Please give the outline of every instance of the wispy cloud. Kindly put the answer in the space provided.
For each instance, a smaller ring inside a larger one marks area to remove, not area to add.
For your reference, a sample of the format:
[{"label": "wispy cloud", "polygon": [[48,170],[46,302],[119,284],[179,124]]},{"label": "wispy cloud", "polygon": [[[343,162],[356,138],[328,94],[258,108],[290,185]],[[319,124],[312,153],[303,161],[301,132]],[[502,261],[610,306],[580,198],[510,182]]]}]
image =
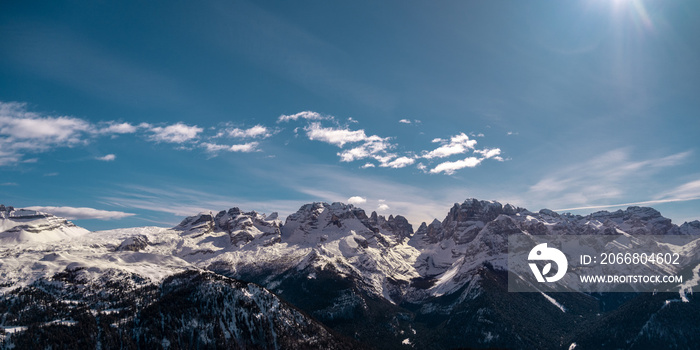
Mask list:
[{"label": "wispy cloud", "polygon": [[[616,149],[590,159],[562,169],[546,176],[530,187],[527,193],[528,200],[540,203],[547,203],[549,207],[562,208],[569,208],[592,209],[610,206],[621,206],[630,203],[616,204],[615,200],[626,197],[633,193],[642,191],[637,184],[650,183],[652,176],[663,169],[682,164],[689,156],[691,152],[683,152],[663,157],[640,160],[631,159],[629,149]],[[655,200],[673,200],[688,197],[700,197],[700,193],[692,191],[699,183],[691,182],[658,196]],[[645,203],[650,204],[655,201],[641,201],[637,203]],[[613,202],[609,204],[604,202]]]},{"label": "wispy cloud", "polygon": [[298,201],[284,200],[264,201],[266,200],[253,201],[222,194],[167,184],[160,184],[156,186],[123,185],[121,190],[106,195],[101,198],[104,203],[115,206],[129,208],[135,208],[144,210],[171,214],[176,216],[174,223],[179,221],[186,217],[202,212],[216,212],[234,207],[238,207],[244,210],[255,210],[262,213],[278,212],[284,216],[297,211],[302,204]]},{"label": "wispy cloud", "polygon": [[407,119],[401,119],[400,118],[399,123],[410,124],[411,124],[411,121]]},{"label": "wispy cloud", "polygon": [[602,209],[635,206],[642,206],[660,204],[665,203],[680,202],[694,200],[699,200],[700,196],[695,197],[679,198],[664,199],[660,200],[653,200],[637,202],[623,203],[615,204],[599,205],[578,207],[568,208],[556,209],[553,211],[566,211],[585,210],[589,210]]},{"label": "wispy cloud", "polygon": [[114,161],[116,158],[117,157],[113,154],[107,154],[107,155],[100,157],[96,157],[97,160],[104,161]]},{"label": "wispy cloud", "polygon": [[700,198],[700,178],[699,180],[691,181],[665,192],[658,195],[659,200],[671,200],[673,199],[681,201],[684,200],[694,200]]},{"label": "wispy cloud", "polygon": [[83,207],[71,207],[63,206],[59,207],[49,206],[31,206],[25,208],[28,209],[48,213],[71,220],[86,219],[112,220],[117,219],[121,219],[127,217],[136,215],[136,214],[117,211],[109,211]]}]

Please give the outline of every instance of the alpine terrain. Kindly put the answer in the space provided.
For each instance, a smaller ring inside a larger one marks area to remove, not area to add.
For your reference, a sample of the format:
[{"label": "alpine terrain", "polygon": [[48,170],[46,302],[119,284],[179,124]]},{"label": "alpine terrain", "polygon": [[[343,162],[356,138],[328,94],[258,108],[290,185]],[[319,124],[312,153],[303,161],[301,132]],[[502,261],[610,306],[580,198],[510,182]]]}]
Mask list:
[{"label": "alpine terrain", "polygon": [[559,214],[547,209],[536,212],[499,202],[469,199],[452,207],[442,221],[421,224],[416,230],[402,215],[383,216],[341,203],[307,203],[283,222],[276,213],[265,214],[233,208],[215,213],[202,213],[186,218],[174,228],[144,227],[91,232],[50,214],[0,206],[0,347],[4,349],[60,348],[133,349],[141,348],[352,349],[412,349],[495,348],[534,349],[620,349],[697,348],[700,343],[700,300],[692,295],[700,280],[700,240],[679,247],[687,258],[671,272],[685,277],[672,293],[596,293],[508,292],[508,236],[514,234],[543,235],[626,235],[632,237],[655,235],[700,236],[700,220],[676,225],[652,208],[633,207],[613,212],[602,211],[585,216]]}]

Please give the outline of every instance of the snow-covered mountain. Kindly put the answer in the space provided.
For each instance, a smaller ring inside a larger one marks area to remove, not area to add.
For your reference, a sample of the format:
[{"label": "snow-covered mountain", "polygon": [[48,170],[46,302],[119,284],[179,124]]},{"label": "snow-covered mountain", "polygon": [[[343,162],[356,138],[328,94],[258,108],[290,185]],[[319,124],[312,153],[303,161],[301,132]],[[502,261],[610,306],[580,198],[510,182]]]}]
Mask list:
[{"label": "snow-covered mountain", "polygon": [[50,214],[24,209],[15,210],[12,206],[7,207],[0,204],[0,244],[9,244],[43,242],[50,242],[62,240],[83,235],[89,232],[88,230],[81,228],[66,220]]},{"label": "snow-covered mountain", "polygon": [[[53,301],[70,304],[77,299],[95,316],[103,308],[116,308],[96,295],[109,295],[117,291],[99,292],[113,285],[128,295],[144,288],[164,288],[173,277],[199,270],[215,280],[228,278],[256,283],[257,293],[281,297],[305,312],[297,316],[297,325],[317,322],[373,348],[400,348],[412,345],[421,348],[444,348],[468,346],[567,348],[572,342],[597,344],[596,334],[581,326],[602,317],[629,317],[620,311],[624,305],[649,302],[641,299],[573,293],[507,293],[507,241],[510,234],[595,235],[599,234],[658,235],[700,235],[699,220],[678,226],[651,208],[632,207],[611,213],[603,211],[586,216],[561,215],[546,209],[536,213],[507,204],[470,199],[453,206],[443,220],[421,224],[415,233],[406,219],[400,215],[385,217],[343,203],[307,203],[282,223],[275,212],[269,215],[234,208],[216,213],[202,213],[186,218],[173,229],[149,227],[90,232],[52,215],[1,207],[0,288],[5,303],[16,303],[26,291],[48,291]],[[7,346],[31,331],[27,318],[8,318],[8,309],[1,309],[0,338],[4,330]],[[681,310],[699,307],[691,292],[698,285],[696,266],[688,266],[682,272],[688,276],[680,294],[661,296],[660,302],[683,299]],[[145,301],[133,302],[125,319],[143,324],[156,321],[143,317],[144,310],[165,300],[158,296]],[[234,345],[250,335],[232,338],[233,327],[211,326],[196,328],[211,341],[235,339]],[[215,292],[222,289],[207,282],[190,295],[207,294],[206,300],[218,300]],[[181,330],[187,323],[172,324],[167,327],[175,329],[162,339],[184,343]],[[656,339],[650,318],[660,319],[657,310],[648,309],[644,336]],[[247,322],[247,329],[272,334],[280,329]],[[330,333],[324,344],[350,344]],[[266,341],[258,344],[265,349],[280,345],[265,335]],[[237,300],[268,315],[272,309]],[[58,324],[69,328],[75,320],[62,318]],[[299,332],[300,344],[323,344],[304,343],[311,335]],[[51,319],[31,323],[43,330]],[[700,256],[697,244],[685,248]],[[245,316],[224,316],[239,320]],[[144,334],[156,334],[151,327]],[[554,323],[541,321],[549,316]],[[204,300],[194,296],[187,300]]]}]

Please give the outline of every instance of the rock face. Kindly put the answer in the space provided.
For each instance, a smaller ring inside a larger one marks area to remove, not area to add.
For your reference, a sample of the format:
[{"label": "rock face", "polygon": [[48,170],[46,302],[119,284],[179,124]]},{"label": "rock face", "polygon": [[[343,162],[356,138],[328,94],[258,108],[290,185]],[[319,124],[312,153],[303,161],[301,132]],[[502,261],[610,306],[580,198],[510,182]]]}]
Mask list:
[{"label": "rock face", "polygon": [[[507,239],[512,234],[546,235],[619,234],[644,235],[700,235],[700,220],[677,226],[652,208],[633,207],[613,212],[602,211],[585,216],[561,214],[545,209],[536,212],[493,201],[469,199],[452,207],[443,219],[421,224],[414,233],[412,226],[400,215],[381,216],[350,205],[320,202],[304,204],[282,224],[276,213],[268,215],[233,208],[215,213],[202,213],[185,219],[173,229],[146,227],[76,235],[54,241],[23,241],[0,245],[0,319],[4,320],[0,333],[2,347],[19,346],[34,338],[49,341],[70,326],[85,332],[80,348],[101,346],[193,348],[229,347],[258,348],[335,348],[367,346],[384,349],[405,348],[407,343],[419,348],[441,349],[474,347],[561,349],[575,343],[594,348],[643,348],[643,344],[696,344],[699,322],[677,325],[672,332],[667,323],[676,315],[698,315],[699,302],[687,291],[697,287],[697,266],[691,264],[679,270],[689,283],[681,293],[633,296],[614,294],[591,295],[580,293],[508,293]],[[52,215],[0,207],[4,235],[20,226],[35,227],[52,223],[55,231],[76,226]],[[700,243],[683,247],[700,266]]]},{"label": "rock face", "polygon": [[143,235],[136,235],[131,237],[126,238],[116,249],[116,251],[132,251],[137,252],[142,250],[149,245],[149,241],[147,236]]}]

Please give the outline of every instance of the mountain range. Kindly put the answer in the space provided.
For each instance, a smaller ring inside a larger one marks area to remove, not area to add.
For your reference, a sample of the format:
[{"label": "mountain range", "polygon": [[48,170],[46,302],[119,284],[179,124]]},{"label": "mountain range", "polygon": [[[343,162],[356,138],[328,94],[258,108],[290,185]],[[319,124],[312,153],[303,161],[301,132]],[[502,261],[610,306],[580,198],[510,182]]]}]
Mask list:
[{"label": "mountain range", "polygon": [[[585,216],[557,213],[545,209],[537,212],[493,201],[470,199],[453,205],[443,220],[420,224],[417,230],[401,215],[384,216],[342,203],[306,203],[282,222],[276,213],[264,214],[237,208],[189,216],[174,228],[142,227],[91,232],[50,214],[0,206],[0,343],[2,348],[170,348],[352,349],[361,348],[398,349],[505,348],[530,349],[621,349],[697,348],[700,343],[700,302],[692,293],[700,281],[700,259],[691,259],[675,270],[686,281],[673,293],[520,293],[508,292],[508,236],[513,234],[546,235],[679,235],[700,237],[700,220],[676,225],[653,208],[633,207],[613,212],[602,211]],[[700,256],[697,241],[687,247],[693,257]]]}]

